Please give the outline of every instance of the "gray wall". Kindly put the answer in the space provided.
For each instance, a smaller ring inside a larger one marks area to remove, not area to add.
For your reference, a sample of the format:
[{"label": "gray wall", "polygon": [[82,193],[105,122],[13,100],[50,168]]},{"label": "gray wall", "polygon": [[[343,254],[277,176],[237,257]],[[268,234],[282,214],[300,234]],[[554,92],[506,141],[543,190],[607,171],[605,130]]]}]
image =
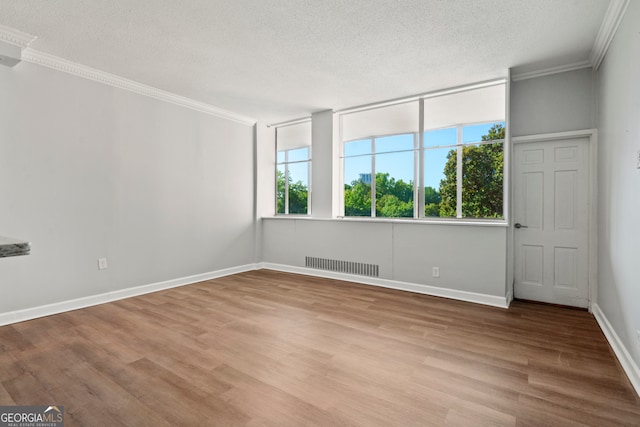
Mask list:
[{"label": "gray wall", "polygon": [[637,31],[640,20],[640,2],[631,2],[624,18],[597,74],[599,106],[598,120],[599,136],[599,228],[598,242],[599,250],[599,306],[634,359],[636,364],[640,367],[640,345],[636,336],[636,330],[640,330],[640,271],[637,264],[640,259],[640,170],[635,168],[640,146],[640,36]]},{"label": "gray wall", "polygon": [[[328,119],[327,112],[312,115],[313,137],[313,189],[323,188],[325,196],[313,198],[312,218],[298,219],[291,217],[268,218],[274,214],[274,204],[263,201],[261,213],[266,217],[261,220],[262,258],[264,262],[304,268],[305,256],[353,261],[380,265],[380,278],[502,297],[506,295],[506,226],[492,226],[429,224],[422,222],[389,222],[381,221],[325,219],[336,207],[327,190],[335,187],[336,172],[333,168],[324,166],[333,164],[336,153],[335,147],[319,147],[319,142],[332,145],[333,121]],[[262,151],[273,153],[275,143],[271,132],[262,132],[258,141]],[[258,176],[271,176],[270,182],[273,187],[274,160],[269,161],[260,161]],[[441,277],[434,280],[431,269],[434,265],[440,267]],[[263,187],[273,201],[274,192]]]},{"label": "gray wall", "polygon": [[[505,297],[506,228],[493,226],[447,225],[357,220],[323,220],[284,218],[263,219],[264,247],[264,261],[303,268],[306,256],[379,264],[381,278],[501,297]],[[440,278],[432,278],[432,269],[435,265],[440,268]]]},{"label": "gray wall", "polygon": [[[203,273],[255,262],[253,128],[36,65],[24,62],[13,68],[0,67],[0,235],[27,239],[33,244],[30,256],[0,259],[0,313],[38,306]],[[100,272],[96,266],[98,257],[108,257],[109,268]]]},{"label": "gray wall", "polygon": [[593,71],[589,68],[530,79],[511,82],[511,136],[519,136],[595,128],[595,104]]},{"label": "gray wall", "polygon": [[[304,265],[305,255],[380,264],[382,278],[504,297],[511,289],[512,278],[507,266],[507,229],[503,227],[487,227],[472,225],[448,225],[417,223],[389,223],[379,222],[292,220],[279,218],[262,220],[262,252],[264,261],[300,267]],[[547,133],[594,128],[594,83],[591,68],[514,82],[511,87],[511,131],[513,136]],[[313,163],[313,188],[331,188],[336,173],[330,168],[322,167],[333,162],[330,149],[319,150],[314,140]],[[313,115],[314,135],[327,135],[331,132],[325,120],[320,120],[320,115]],[[325,218],[330,209],[328,198],[314,198],[313,213],[320,211]],[[440,266],[442,276],[438,280],[431,277],[432,266]],[[274,174],[272,164],[261,163],[261,173]],[[261,144],[272,145],[272,140],[263,137]],[[274,214],[272,209],[261,211],[266,216]]]}]

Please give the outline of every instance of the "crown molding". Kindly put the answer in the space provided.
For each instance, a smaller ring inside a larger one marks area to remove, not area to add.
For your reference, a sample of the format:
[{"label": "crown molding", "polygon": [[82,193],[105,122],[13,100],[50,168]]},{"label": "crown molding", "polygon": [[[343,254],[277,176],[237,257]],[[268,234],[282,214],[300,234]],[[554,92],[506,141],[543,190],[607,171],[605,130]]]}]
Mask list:
[{"label": "crown molding", "polygon": [[252,126],[256,123],[255,119],[182,96],[99,70],[30,48],[22,50],[22,60],[98,82],[163,101],[242,124]]},{"label": "crown molding", "polygon": [[513,73],[511,79],[513,81],[519,81],[570,71],[586,68],[598,69],[620,24],[630,2],[630,0],[610,0],[609,5],[593,46],[588,60],[575,63],[528,72],[522,73]]},{"label": "crown molding", "polygon": [[0,41],[20,47],[22,51],[22,60],[44,66],[98,82],[184,107],[246,125],[252,126],[256,123],[255,119],[179,95],[159,89],[112,74],[89,67],[43,52],[28,47],[37,37],[4,25],[0,25]]},{"label": "crown molding", "polygon": [[590,57],[590,63],[594,70],[597,70],[605,56],[611,42],[612,41],[630,2],[630,0],[610,0],[609,6],[607,10],[594,43]]},{"label": "crown molding", "polygon": [[7,26],[0,25],[0,40],[14,45],[19,47],[23,49],[29,46],[37,37],[23,32]]},{"label": "crown molding", "polygon": [[553,67],[537,70],[529,72],[519,73],[514,73],[510,76],[512,81],[518,81],[535,78],[576,70],[583,69],[592,67],[590,61],[587,60],[579,62]]}]

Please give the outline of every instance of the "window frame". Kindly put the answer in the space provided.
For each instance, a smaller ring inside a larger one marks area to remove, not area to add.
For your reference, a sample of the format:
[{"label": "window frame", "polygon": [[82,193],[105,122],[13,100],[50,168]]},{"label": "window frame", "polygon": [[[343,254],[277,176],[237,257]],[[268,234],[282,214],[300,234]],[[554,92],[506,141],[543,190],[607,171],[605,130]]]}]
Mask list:
[{"label": "window frame", "polygon": [[[418,211],[419,214],[418,219],[444,220],[460,220],[471,219],[475,221],[506,221],[506,215],[505,206],[503,202],[502,216],[499,218],[474,218],[464,217],[462,210],[463,200],[462,196],[463,192],[463,151],[465,147],[500,143],[503,147],[503,181],[502,185],[503,193],[503,199],[506,190],[505,183],[506,162],[504,160],[504,150],[506,139],[499,139],[484,141],[479,141],[463,142],[463,129],[467,127],[481,125],[493,125],[502,124],[505,129],[507,125],[505,118],[496,120],[467,123],[460,123],[443,127],[431,129],[424,129],[421,133],[420,155],[421,159],[421,174],[422,174],[420,186],[421,195],[419,200],[421,204]],[[430,150],[444,149],[442,148],[456,149],[456,217],[427,217],[424,212],[425,206],[424,163],[424,154]],[[447,145],[428,147],[424,147],[424,133],[429,132],[456,128],[456,143]]]},{"label": "window frame", "polygon": [[[506,154],[507,148],[507,138],[485,141],[463,142],[463,129],[469,126],[502,124],[507,135],[507,117],[475,122],[453,124],[433,129],[424,129],[424,101],[427,97],[421,97],[419,101],[418,132],[412,132],[384,135],[374,135],[348,140],[342,140],[342,125],[340,129],[340,151],[339,155],[340,167],[340,192],[339,196],[340,218],[356,219],[413,220],[419,220],[439,222],[444,221],[472,221],[502,223],[507,222],[507,205],[503,201],[501,216],[497,218],[480,218],[464,217],[462,209],[463,203],[463,149],[468,146],[501,143],[503,150],[503,166],[502,199],[506,199],[507,184],[508,158]],[[375,173],[376,175],[375,161],[376,155],[414,151],[414,178],[413,182],[414,190],[414,214],[412,218],[406,217],[377,217],[376,210]],[[456,216],[444,218],[425,216],[425,162],[425,153],[430,150],[440,149],[447,148],[456,149]],[[359,156],[371,156],[371,173],[372,177],[371,192],[371,216],[345,216],[345,159]],[[391,152],[375,153],[375,140],[386,137],[413,134],[414,146],[413,150],[399,150]],[[425,147],[424,139],[425,133],[450,128],[456,128],[456,143],[444,146]],[[371,140],[371,153],[353,156],[345,156],[345,144],[356,141],[367,140]],[[389,106],[389,104],[381,104],[381,106],[341,113],[341,117],[346,114]],[[506,81],[498,84],[507,85]]]},{"label": "window frame", "polygon": [[[344,172],[342,173],[341,197],[341,216],[344,218],[379,218],[402,219],[415,219],[417,207],[415,201],[418,193],[416,185],[418,172],[416,168],[419,139],[416,132],[410,133],[388,134],[363,137],[347,141],[342,141],[341,149],[342,155],[340,156],[341,162],[341,170],[344,171],[344,160],[348,158],[353,158],[371,156],[371,216],[345,216],[344,193]],[[413,176],[413,185],[414,211],[412,217],[378,217],[376,211],[376,155],[380,155],[402,153],[407,153],[413,152],[414,161]],[[413,135],[413,148],[396,150],[392,151],[376,152],[376,139],[392,137],[403,135]],[[368,140],[369,140],[371,149],[369,154],[361,154],[348,156],[344,155],[344,147],[347,143]]]},{"label": "window frame", "polygon": [[[274,185],[275,192],[274,197],[274,216],[294,216],[307,217],[311,215],[312,211],[312,166],[313,162],[312,147],[312,137],[311,118],[309,117],[280,123],[273,125],[275,129],[274,136],[274,152],[275,156]],[[299,164],[307,164],[306,177],[307,196],[306,205],[306,213],[290,213],[290,202],[289,187],[290,165]],[[284,212],[278,212],[278,174],[280,166],[284,166]],[[307,157],[301,160],[290,160],[289,157],[291,152],[299,150],[303,148],[307,150]],[[284,161],[279,161],[279,153],[284,153]],[[284,145],[285,149],[279,149],[280,144]]]},{"label": "window frame", "polygon": [[[276,146],[275,191],[275,215],[300,216],[311,216],[311,199],[312,157],[312,146],[303,146],[309,150],[308,151],[309,154],[307,159],[290,161],[288,160],[289,152],[297,150],[303,147],[289,149],[287,150],[277,150],[277,140],[276,142]],[[303,163],[307,163],[307,213],[289,213],[289,182],[288,178],[289,174],[289,165],[294,164],[301,164]],[[284,165],[284,201],[285,213],[278,212],[278,178],[277,173],[280,165]],[[284,153],[284,162],[278,162],[278,153]]]}]

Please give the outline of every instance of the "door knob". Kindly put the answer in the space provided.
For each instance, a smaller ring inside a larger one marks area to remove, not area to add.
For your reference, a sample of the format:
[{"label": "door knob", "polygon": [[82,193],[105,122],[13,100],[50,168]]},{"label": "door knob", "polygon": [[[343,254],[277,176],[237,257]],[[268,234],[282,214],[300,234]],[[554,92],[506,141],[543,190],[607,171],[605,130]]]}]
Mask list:
[{"label": "door knob", "polygon": [[522,225],[519,223],[515,223],[514,227],[517,229],[524,228],[528,228],[528,226]]}]

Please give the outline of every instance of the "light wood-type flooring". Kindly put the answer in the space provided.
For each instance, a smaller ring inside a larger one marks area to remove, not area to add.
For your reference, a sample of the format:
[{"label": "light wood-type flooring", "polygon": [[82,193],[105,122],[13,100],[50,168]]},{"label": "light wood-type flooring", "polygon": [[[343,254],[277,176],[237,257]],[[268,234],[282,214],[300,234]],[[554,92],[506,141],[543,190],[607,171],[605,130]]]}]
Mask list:
[{"label": "light wood-type flooring", "polygon": [[599,426],[640,425],[640,402],[593,317],[586,312],[516,301],[508,310],[351,283],[264,270],[258,270],[21,323],[0,327],[0,405],[64,405],[67,426],[415,426],[462,425]]}]

